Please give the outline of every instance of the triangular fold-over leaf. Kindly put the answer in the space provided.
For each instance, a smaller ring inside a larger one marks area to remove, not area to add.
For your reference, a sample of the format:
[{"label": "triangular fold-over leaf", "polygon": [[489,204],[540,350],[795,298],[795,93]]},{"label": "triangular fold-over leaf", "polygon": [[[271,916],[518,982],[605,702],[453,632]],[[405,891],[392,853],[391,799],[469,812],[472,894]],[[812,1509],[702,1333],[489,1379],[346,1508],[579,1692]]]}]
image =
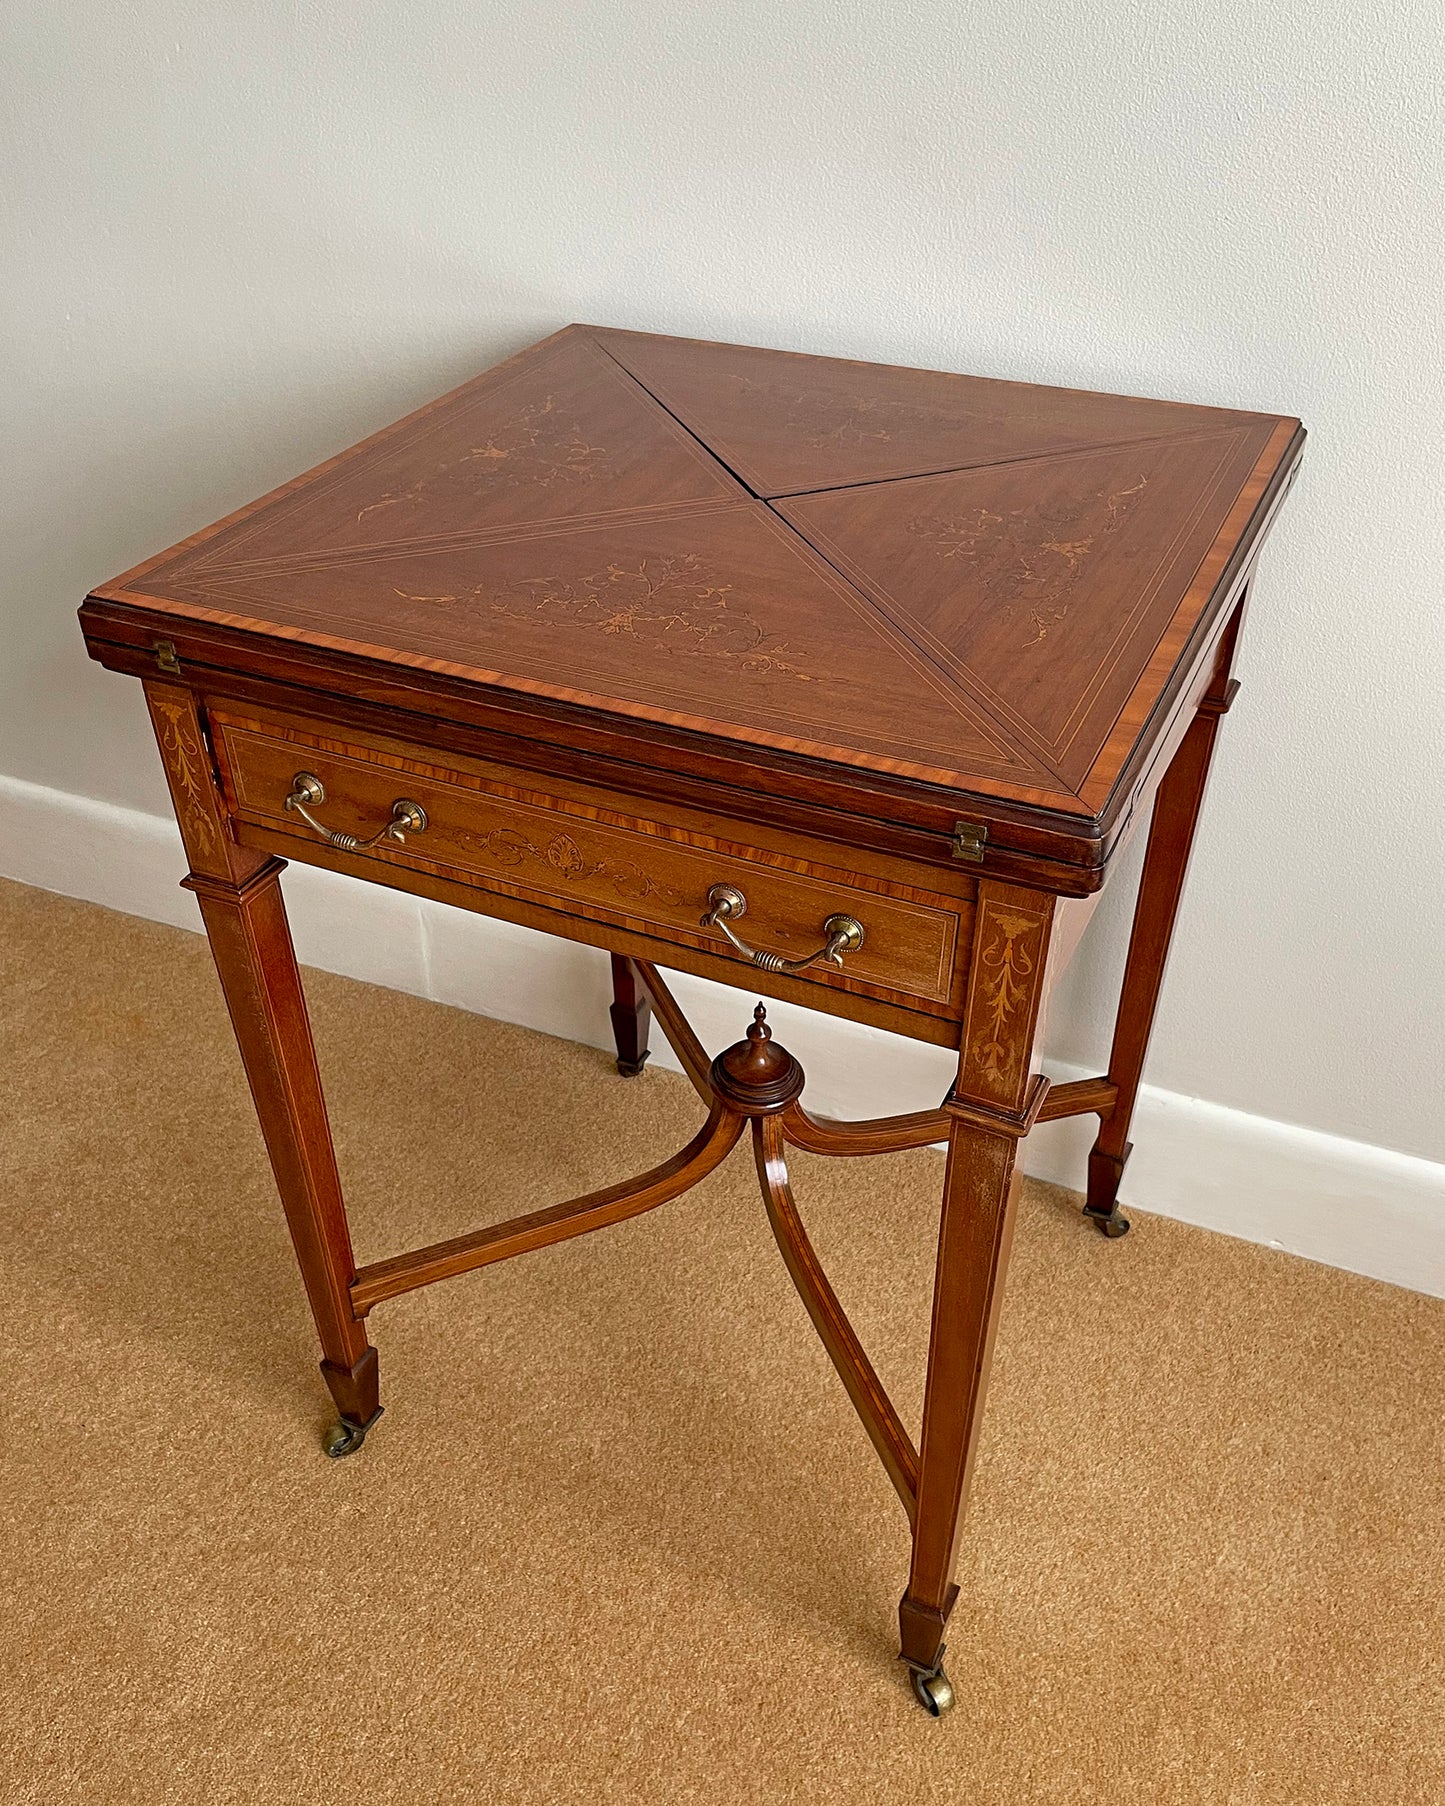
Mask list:
[{"label": "triangular fold-over leaf", "polygon": [[1179,404],[627,332],[598,331],[596,341],[758,494],[769,497],[981,465],[1095,446],[1248,423],[1251,416]]}]

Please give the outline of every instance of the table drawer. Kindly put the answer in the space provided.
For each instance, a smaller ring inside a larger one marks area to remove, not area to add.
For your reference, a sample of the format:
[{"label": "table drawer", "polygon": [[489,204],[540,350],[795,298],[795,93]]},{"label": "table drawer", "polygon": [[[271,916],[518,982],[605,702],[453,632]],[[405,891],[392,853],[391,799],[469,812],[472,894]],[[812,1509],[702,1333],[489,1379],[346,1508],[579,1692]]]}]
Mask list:
[{"label": "table drawer", "polygon": [[304,772],[325,792],[310,810],[325,829],[366,840],[387,824],[400,801],[424,810],[425,829],[347,852],[394,867],[410,866],[596,921],[612,922],[747,964],[717,929],[700,927],[711,887],[730,884],[746,896],[746,913],[731,924],[751,946],[786,959],[798,959],[825,944],[824,923],[835,914],[853,916],[866,931],[862,948],[844,954],[844,969],[810,967],[806,979],[941,1004],[952,1002],[962,929],[972,914],[969,902],[679,826],[662,807],[644,816],[583,801],[579,785],[558,796],[536,788],[552,780],[491,766],[440,763],[434,752],[386,749],[323,723],[252,719],[211,709],[211,729],[228,801],[240,818],[320,842],[285,801]]}]

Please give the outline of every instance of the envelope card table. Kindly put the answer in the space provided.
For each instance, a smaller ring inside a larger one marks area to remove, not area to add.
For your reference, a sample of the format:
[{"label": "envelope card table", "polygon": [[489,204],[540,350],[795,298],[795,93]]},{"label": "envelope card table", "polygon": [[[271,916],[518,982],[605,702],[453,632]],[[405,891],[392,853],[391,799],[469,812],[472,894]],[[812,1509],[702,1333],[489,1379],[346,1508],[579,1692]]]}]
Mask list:
[{"label": "envelope card table", "polygon": [[[1040,1119],[1097,1115],[1084,1214],[1109,1237],[1127,1230],[1116,1201],[1142,1065],[1257,554],[1296,469],[1304,433],[1291,419],[573,325],[91,594],[80,613],[91,655],[142,680],[197,895],[288,1220],[339,1417],[328,1452],[356,1451],[382,1410],[370,1313],[396,1295],[623,1220],[676,1198],[750,1138],[767,1215],[791,1276],[904,1508],[912,1532],[900,1645],[918,1700],[935,1715],[952,1701],[942,1661],[959,1532],[1010,1242],[1019,1142]],[[291,858],[608,949],[619,1073],[641,1074],[654,1015],[706,1106],[706,1123],[679,1153],[641,1176],[460,1237],[357,1266],[278,878]],[[923,1424],[916,1440],[889,1399],[810,1245],[788,1175],[789,1147],[853,1157],[946,1142]],[[806,1109],[803,1072],[756,1008],[741,1040],[710,1059],[659,975],[659,964],[950,1048],[957,1072],[939,1107],[867,1122],[830,1120]],[[1038,1057],[1046,1001],[1126,837],[1148,819],[1146,856],[1108,1073],[1051,1088]]]}]

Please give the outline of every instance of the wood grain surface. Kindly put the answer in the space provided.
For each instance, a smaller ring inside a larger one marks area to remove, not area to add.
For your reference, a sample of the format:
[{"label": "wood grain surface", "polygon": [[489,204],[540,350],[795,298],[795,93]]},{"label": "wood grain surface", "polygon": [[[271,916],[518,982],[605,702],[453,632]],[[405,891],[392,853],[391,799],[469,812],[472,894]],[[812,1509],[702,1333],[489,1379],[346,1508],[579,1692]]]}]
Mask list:
[{"label": "wood grain surface", "polygon": [[330,828],[365,838],[386,824],[397,800],[416,801],[426,813],[426,827],[399,844],[388,839],[356,856],[401,873],[427,871],[606,923],[628,926],[747,965],[716,930],[700,927],[713,884],[737,885],[749,900],[741,929],[752,945],[793,960],[823,945],[827,918],[842,911],[862,921],[867,938],[839,972],[826,966],[809,970],[809,982],[854,987],[860,982],[903,1003],[961,1004],[972,902],[811,860],[802,848],[789,855],[693,831],[672,819],[649,819],[536,789],[524,773],[482,775],[445,765],[420,747],[406,756],[317,730],[317,725],[215,713],[211,721],[223,789],[238,818],[316,840],[314,832],[284,805],[302,769],[322,782],[327,796],[314,813]]},{"label": "wood grain surface", "polygon": [[[901,780],[956,794],[959,810],[995,823],[990,804],[1062,819],[1096,842],[1169,720],[1181,683],[1241,581],[1300,451],[1299,423],[1285,418],[573,326],[94,593],[90,605],[121,604],[144,629],[187,621],[237,631],[239,648],[217,653],[246,670],[265,646],[313,649],[312,681],[355,695],[367,687],[324,658],[342,654],[372,670],[459,682],[462,697],[531,699],[539,737],[569,731],[545,706],[565,705],[574,721],[629,723],[641,764],[667,729],[700,747],[726,741],[753,751],[759,769],[853,773],[859,814],[880,812],[877,784]],[[93,651],[108,659],[109,637],[88,617]]]},{"label": "wood grain surface", "polygon": [[[1237,688],[1231,674],[1258,549],[1297,469],[1303,433],[1295,420],[572,327],[93,594],[81,614],[92,654],[142,678],[208,932],[306,1285],[340,1422],[330,1452],[355,1452],[382,1408],[366,1313],[396,1295],[612,1224],[671,1200],[715,1168],[750,1121],[761,1192],[787,1268],[912,1523],[912,1555],[898,1626],[917,1697],[937,1711],[953,1696],[942,1669],[961,1529],[1016,1215],[1018,1143],[1043,1116],[1099,1115],[1086,1211],[1116,1240],[1118,1180],[1218,721]],[[708,1123],[681,1153],[632,1179],[357,1268],[278,879],[284,855],[608,949],[619,1072],[641,1072],[653,1013],[709,1107]],[[920,1440],[916,1448],[812,1247],[788,1171],[788,1147],[849,1157],[917,1146],[948,1137]],[[956,1077],[939,1109],[840,1125],[805,1110],[803,1070],[756,1006],[742,1038],[710,1061],[655,968],[660,962],[955,1049]],[[1109,1072],[1051,1092],[1040,1062],[1045,1002],[1117,847],[1155,805]],[[840,969],[812,964],[840,914],[864,927]],[[709,909],[717,885],[734,888],[731,941]]]}]

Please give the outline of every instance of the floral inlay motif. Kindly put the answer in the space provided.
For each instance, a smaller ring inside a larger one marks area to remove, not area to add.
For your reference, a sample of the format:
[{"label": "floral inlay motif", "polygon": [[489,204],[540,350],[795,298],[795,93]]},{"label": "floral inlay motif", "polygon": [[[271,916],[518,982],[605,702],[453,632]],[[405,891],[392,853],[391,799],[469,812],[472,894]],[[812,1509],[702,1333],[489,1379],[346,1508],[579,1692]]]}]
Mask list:
[{"label": "floral inlay motif", "polygon": [[701,557],[691,553],[642,559],[630,566],[614,563],[577,579],[527,578],[507,589],[480,584],[462,592],[418,594],[395,590],[404,600],[459,607],[491,615],[552,625],[566,624],[648,643],[654,648],[677,655],[726,663],[751,676],[778,674],[804,682],[813,681],[793,660],[788,643],[768,631],[752,614],[731,599],[733,585],[714,581]]},{"label": "floral inlay motif", "polygon": [[190,705],[186,701],[153,695],[151,701],[154,714],[164,719],[159,726],[160,744],[191,834],[204,852],[208,853],[220,847],[220,835],[214,816],[205,752],[193,728]]},{"label": "floral inlay motif", "polygon": [[999,1083],[1007,1083],[1017,1065],[1020,1049],[1008,1040],[1009,1021],[1029,993],[1028,980],[1034,970],[1034,960],[1025,943],[1040,926],[1036,917],[997,909],[989,913],[988,926],[992,937],[981,956],[980,999],[982,1020],[970,1050],[983,1075]]},{"label": "floral inlay motif", "polygon": [[909,523],[909,531],[933,546],[939,559],[962,559],[973,569],[981,595],[998,604],[1001,618],[1010,625],[1022,615],[1030,634],[1019,643],[1020,651],[1038,643],[1066,617],[1086,558],[1099,550],[1126,520],[1149,481],[1143,474],[1133,486],[1098,494],[1084,510],[1068,503],[1014,509],[1003,515],[981,506],[953,516],[920,516]]},{"label": "floral inlay motif", "polygon": [[861,398],[830,394],[821,390],[789,389],[759,382],[738,373],[729,378],[739,393],[765,399],[772,409],[785,408],[784,422],[792,434],[812,446],[889,444],[898,431],[952,432],[967,424],[970,429],[1001,422],[1005,417],[998,411],[955,405],[948,408],[890,398]]},{"label": "floral inlay motif", "polygon": [[398,505],[435,500],[438,496],[474,494],[479,482],[507,486],[524,483],[538,489],[592,478],[607,449],[590,443],[574,416],[558,406],[555,397],[550,395],[521,409],[513,419],[499,428],[487,441],[442,462],[404,488],[388,492],[358,511],[358,521],[377,511]]},{"label": "floral inlay motif", "polygon": [[545,864],[552,872],[571,882],[599,877],[621,897],[639,900],[651,896],[675,906],[684,902],[683,894],[672,887],[658,884],[634,860],[603,858],[589,861],[570,834],[556,833],[543,846],[520,829],[500,828],[481,834],[463,834],[460,838],[501,865],[514,868],[529,863]]}]

